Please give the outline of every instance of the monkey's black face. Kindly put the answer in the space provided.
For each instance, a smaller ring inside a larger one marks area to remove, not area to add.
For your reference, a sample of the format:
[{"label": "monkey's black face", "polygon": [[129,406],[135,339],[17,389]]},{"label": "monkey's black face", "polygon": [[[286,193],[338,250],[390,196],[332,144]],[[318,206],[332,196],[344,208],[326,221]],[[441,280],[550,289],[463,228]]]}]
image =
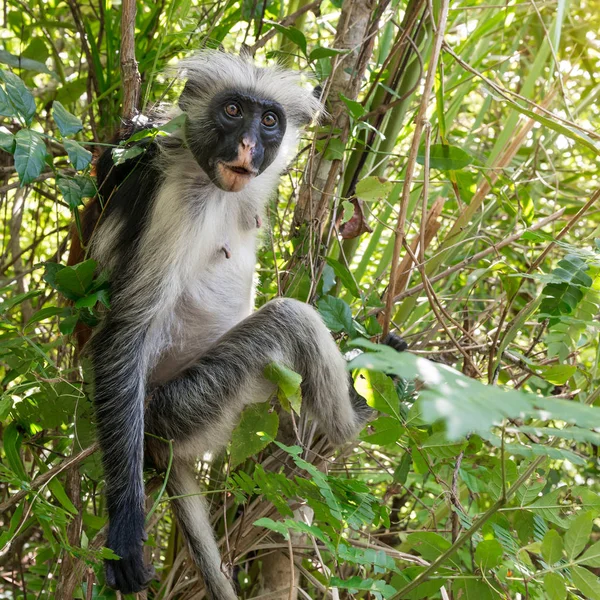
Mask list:
[{"label": "monkey's black face", "polygon": [[192,117],[188,118],[186,137],[191,151],[199,164],[216,186],[226,191],[236,192],[241,190],[255,177],[264,171],[273,161],[277,154],[286,129],[286,118],[282,107],[274,101],[238,92],[225,92],[216,96],[210,105],[208,117],[196,122]]}]

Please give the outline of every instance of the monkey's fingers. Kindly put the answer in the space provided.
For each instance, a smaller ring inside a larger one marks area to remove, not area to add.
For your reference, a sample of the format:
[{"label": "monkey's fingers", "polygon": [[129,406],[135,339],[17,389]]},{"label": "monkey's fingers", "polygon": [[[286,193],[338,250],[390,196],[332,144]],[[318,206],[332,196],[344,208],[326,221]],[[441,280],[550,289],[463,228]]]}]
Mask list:
[{"label": "monkey's fingers", "polygon": [[127,557],[117,561],[113,560],[109,560],[105,561],[106,583],[112,588],[118,590],[124,594],[137,593],[148,587],[150,583],[155,576],[155,571],[152,565],[146,566],[143,561],[143,556],[141,552],[133,556]]}]

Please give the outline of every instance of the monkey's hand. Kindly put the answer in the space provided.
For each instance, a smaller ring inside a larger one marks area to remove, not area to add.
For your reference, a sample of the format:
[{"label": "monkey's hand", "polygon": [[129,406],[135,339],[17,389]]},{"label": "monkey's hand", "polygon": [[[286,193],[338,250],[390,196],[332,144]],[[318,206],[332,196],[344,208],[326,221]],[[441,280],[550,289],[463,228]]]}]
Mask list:
[{"label": "monkey's hand", "polygon": [[105,560],[106,581],[109,586],[125,594],[140,592],[148,586],[155,574],[153,567],[144,565],[143,550],[143,544],[147,537],[144,528],[144,513],[135,516],[122,513],[123,518],[110,519],[107,545],[114,553],[121,557],[120,560]]}]

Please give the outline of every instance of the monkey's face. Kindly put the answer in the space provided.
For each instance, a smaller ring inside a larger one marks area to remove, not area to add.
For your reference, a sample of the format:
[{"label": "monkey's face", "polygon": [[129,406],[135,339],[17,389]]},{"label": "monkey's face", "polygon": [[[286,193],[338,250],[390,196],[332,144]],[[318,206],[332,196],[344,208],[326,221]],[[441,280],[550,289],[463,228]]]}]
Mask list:
[{"label": "monkey's face", "polygon": [[186,136],[189,147],[201,168],[205,171],[215,185],[226,191],[237,192],[241,190],[272,163],[277,154],[286,129],[286,118],[282,107],[274,101],[239,92],[225,92],[216,96],[210,106],[207,117],[197,120],[188,114]]}]

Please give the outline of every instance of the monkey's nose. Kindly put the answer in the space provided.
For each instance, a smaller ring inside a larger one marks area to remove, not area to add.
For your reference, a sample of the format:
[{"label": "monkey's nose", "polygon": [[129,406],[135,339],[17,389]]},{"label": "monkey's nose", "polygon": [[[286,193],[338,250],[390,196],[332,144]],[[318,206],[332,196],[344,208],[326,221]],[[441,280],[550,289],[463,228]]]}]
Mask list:
[{"label": "monkey's nose", "polygon": [[248,137],[244,136],[241,140],[241,145],[243,149],[248,150],[253,150],[256,146],[256,140],[250,137]]}]

